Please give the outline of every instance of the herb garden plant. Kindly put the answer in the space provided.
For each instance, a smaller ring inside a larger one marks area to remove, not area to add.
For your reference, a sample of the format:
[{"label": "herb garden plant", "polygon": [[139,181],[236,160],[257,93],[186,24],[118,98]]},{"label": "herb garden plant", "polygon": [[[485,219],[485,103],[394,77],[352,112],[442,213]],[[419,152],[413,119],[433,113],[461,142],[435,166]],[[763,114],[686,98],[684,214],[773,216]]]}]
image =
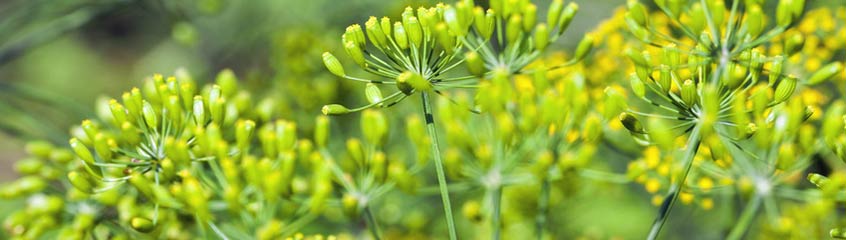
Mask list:
[{"label": "herb garden plant", "polygon": [[384,17],[369,17],[347,27],[339,37],[324,37],[308,30],[294,31],[280,42],[273,61],[298,67],[275,69],[274,75],[281,79],[271,91],[256,87],[230,69],[222,70],[209,80],[181,68],[170,75],[152,75],[136,88],[97,102],[94,115],[71,128],[68,142],[31,141],[25,146],[28,156],[14,163],[19,178],[0,185],[0,196],[22,206],[3,216],[3,230],[10,239],[537,239],[672,238],[692,227],[705,239],[785,238],[794,239],[846,238],[846,229],[838,207],[845,200],[846,112],[843,96],[846,83],[846,6],[817,5],[801,0],[628,0],[589,33],[567,33],[581,6],[561,0],[534,3],[528,0],[461,1],[408,7]]}]

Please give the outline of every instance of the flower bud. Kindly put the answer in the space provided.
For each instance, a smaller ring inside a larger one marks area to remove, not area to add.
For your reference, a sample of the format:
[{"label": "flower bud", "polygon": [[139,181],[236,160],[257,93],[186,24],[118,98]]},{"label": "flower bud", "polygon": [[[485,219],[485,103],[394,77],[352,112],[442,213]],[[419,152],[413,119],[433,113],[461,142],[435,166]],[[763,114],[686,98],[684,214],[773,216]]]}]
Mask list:
[{"label": "flower bud", "polygon": [[809,173],[807,177],[808,180],[815,185],[820,188],[823,188],[825,185],[831,181],[826,177],[822,175],[814,173]]},{"label": "flower bud", "polygon": [[783,51],[787,56],[791,56],[799,52],[802,48],[804,44],[805,40],[803,34],[797,31],[790,31],[785,38],[784,43],[784,47]]},{"label": "flower bud", "polygon": [[505,29],[506,42],[510,45],[516,44],[518,38],[522,33],[522,16],[518,15],[512,15],[508,20]]},{"label": "flower bud", "polygon": [[236,122],[236,141],[238,148],[242,150],[241,154],[243,155],[246,154],[251,143],[251,139],[250,138],[255,128],[255,122],[251,120],[243,120]]},{"label": "flower bud", "polygon": [[582,60],[588,54],[589,54],[592,49],[594,44],[594,40],[592,35],[590,34],[586,34],[582,40],[578,45],[573,58],[575,60]]},{"label": "flower bud", "polygon": [[645,27],[647,26],[648,17],[649,15],[647,10],[645,6],[636,0],[627,0],[628,11],[625,15],[633,20],[639,25]]},{"label": "flower bud", "polygon": [[375,104],[382,101],[383,97],[381,91],[378,86],[372,83],[367,83],[365,89],[365,95],[369,103],[374,104]]},{"label": "flower bud", "polygon": [[442,23],[435,24],[435,34],[441,46],[448,54],[452,54],[455,50],[457,45],[456,43],[457,41],[456,36],[452,36],[451,30],[448,30],[446,24]]},{"label": "flower bud", "polygon": [[276,134],[278,141],[278,147],[277,149],[281,152],[293,150],[297,141],[297,131],[296,124],[297,123],[283,120],[277,120],[275,124],[276,126]]},{"label": "flower bud", "polygon": [[322,56],[324,65],[325,65],[328,70],[335,75],[340,77],[344,77],[345,76],[345,72],[343,67],[336,57],[335,56],[328,52],[324,52]]},{"label": "flower bud", "polygon": [[93,140],[93,139],[100,131],[98,126],[99,125],[94,122],[88,119],[84,120],[83,120],[80,126],[89,140]]},{"label": "flower bud", "polygon": [[464,37],[467,33],[467,27],[469,23],[465,23],[458,10],[448,5],[443,11],[443,17],[445,22],[444,31],[445,33],[448,26],[448,30],[455,34],[459,37]]},{"label": "flower bud", "polygon": [[563,0],[553,0],[549,7],[548,6],[547,20],[546,24],[552,28],[558,27],[557,26],[559,17],[564,6],[563,4]]},{"label": "flower bud", "polygon": [[578,12],[579,8],[578,4],[574,3],[576,2],[570,2],[565,8],[562,12],[561,16],[559,19],[557,24],[558,28],[558,35],[561,35],[567,28],[577,12]]},{"label": "flower bud", "polygon": [[549,31],[547,25],[543,23],[541,23],[536,26],[534,36],[534,41],[535,47],[538,51],[542,51],[548,46],[549,42]]},{"label": "flower bud", "polygon": [[481,77],[485,74],[486,70],[485,64],[481,57],[477,52],[473,51],[467,51],[464,56],[468,70],[471,74],[476,76]]},{"label": "flower bud", "polygon": [[353,60],[357,64],[362,67],[366,67],[367,66],[365,58],[361,48],[356,45],[352,42],[347,41],[349,42],[344,43],[344,48],[347,53]]},{"label": "flower bud", "polygon": [[773,104],[781,103],[787,100],[793,93],[795,89],[797,84],[797,80],[794,76],[790,75],[790,76],[784,78],[778,85],[775,91],[774,100]]},{"label": "flower bud", "polygon": [[595,142],[601,139],[602,131],[603,129],[601,121],[599,117],[592,114],[587,117],[585,121],[583,129],[585,130],[583,136],[586,142]]},{"label": "flower bud", "polygon": [[681,97],[684,103],[689,107],[693,107],[697,99],[697,92],[696,85],[692,80],[688,79],[689,80],[685,80],[682,86],[681,93]]},{"label": "flower bud", "polygon": [[396,43],[399,47],[399,48],[403,50],[408,49],[409,45],[408,38],[408,36],[403,26],[400,22],[396,22],[394,25],[394,38]]},{"label": "flower bud", "polygon": [[314,139],[317,146],[321,148],[326,148],[330,130],[328,117],[324,116],[318,116],[316,119],[314,134]]},{"label": "flower bud", "polygon": [[95,160],[93,156],[87,147],[83,144],[82,144],[80,140],[76,138],[71,138],[69,142],[70,145],[73,150],[79,158],[83,160],[86,164],[91,165],[95,164]]},{"label": "flower bud", "polygon": [[355,44],[355,46],[356,46],[361,49],[365,48],[366,44],[365,36],[360,25],[358,24],[354,24],[347,27],[344,35],[346,40],[347,40]]},{"label": "flower bud", "polygon": [[618,117],[624,127],[634,134],[644,134],[645,132],[643,127],[639,120],[632,115],[625,112],[622,112]]},{"label": "flower bud", "polygon": [[657,82],[659,86],[664,92],[668,92],[671,90],[673,81],[673,75],[671,71],[671,67],[667,65],[663,64],[659,65],[659,70],[660,74],[658,82]]},{"label": "flower bud", "polygon": [[781,55],[773,57],[772,65],[770,69],[769,70],[769,85],[774,85],[774,83],[782,78],[783,69],[784,69],[785,60],[787,60],[782,56]]},{"label": "flower bud", "polygon": [[353,195],[349,193],[345,193],[341,199],[341,203],[344,214],[351,218],[351,219],[355,219],[359,217],[361,208],[359,202],[358,198]]},{"label": "flower bud", "polygon": [[378,150],[371,158],[369,162],[370,174],[372,174],[373,178],[380,183],[382,183],[386,180],[387,174],[387,159],[386,154]]},{"label": "flower bud", "polygon": [[112,158],[112,151],[111,149],[113,146],[116,147],[114,140],[107,137],[102,133],[98,133],[93,140],[94,149],[98,156],[104,161],[110,161]]},{"label": "flower bud", "polygon": [[796,19],[791,8],[793,7],[795,1],[800,1],[798,0],[782,0],[778,2],[776,13],[776,18],[778,26],[787,27],[793,23]]},{"label": "flower bud", "polygon": [[843,72],[844,68],[842,63],[838,62],[834,62],[824,66],[818,70],[808,79],[807,84],[812,85],[818,84],[831,78],[837,74]]},{"label": "flower bud", "polygon": [[488,9],[487,11],[483,11],[481,7],[477,7],[474,11],[474,25],[477,32],[481,38],[486,40],[490,39],[494,31],[495,23],[495,14],[492,9]]},{"label": "flower bud", "polygon": [[473,222],[481,222],[483,219],[483,214],[481,206],[478,201],[471,200],[464,203],[462,207],[462,212],[465,217]]},{"label": "flower bud", "polygon": [[81,192],[90,194],[94,192],[94,183],[92,179],[89,178],[87,174],[76,171],[72,171],[67,174],[67,176],[70,182],[75,188]]},{"label": "flower bud", "polygon": [[321,110],[324,115],[339,115],[349,113],[350,111],[349,109],[341,105],[337,104],[332,104],[328,105],[324,105]]},{"label": "flower bud", "polygon": [[529,3],[524,6],[522,13],[524,19],[523,20],[523,31],[529,33],[527,32],[531,32],[533,27],[537,24],[537,6],[531,3]]},{"label": "flower bud", "polygon": [[641,97],[639,98],[644,98],[646,93],[645,83],[635,74],[633,73],[634,74],[630,74],[630,83],[632,90],[636,96]]},{"label": "flower bud", "polygon": [[406,31],[409,40],[412,46],[419,48],[422,47],[423,39],[423,35],[422,28],[417,18],[413,16],[403,20],[403,26]]},{"label": "flower bud", "polygon": [[135,230],[140,232],[147,233],[152,232],[155,227],[151,220],[141,217],[135,217],[130,220],[130,226]]},{"label": "flower bud", "polygon": [[413,90],[420,91],[428,91],[434,89],[431,83],[425,79],[419,74],[410,71],[406,71],[399,75],[396,80],[398,85],[403,84],[407,84],[411,86]]},{"label": "flower bud", "polygon": [[618,114],[622,112],[628,108],[626,100],[626,97],[615,88],[613,87],[608,87],[604,90],[605,94],[605,101],[604,105],[605,107],[603,115],[607,120]]},{"label": "flower bud", "polygon": [[234,95],[238,90],[238,80],[234,72],[230,69],[225,69],[220,71],[216,77],[216,83],[220,88],[223,97],[230,97]]},{"label": "flower bud", "polygon": [[380,49],[387,49],[388,43],[387,37],[385,33],[382,29],[380,24],[376,17],[372,16],[365,22],[365,26],[367,37],[372,41],[373,45]]},{"label": "flower bud", "polygon": [[764,20],[765,17],[760,6],[757,3],[748,7],[747,10],[746,19],[744,23],[746,27],[746,33],[753,38],[759,36],[762,32],[766,24]]},{"label": "flower bud", "polygon": [[379,111],[370,110],[366,110],[362,113],[361,120],[361,126],[362,132],[366,140],[370,143],[376,145],[380,145],[384,143],[386,137],[389,130],[387,120],[383,113]]}]

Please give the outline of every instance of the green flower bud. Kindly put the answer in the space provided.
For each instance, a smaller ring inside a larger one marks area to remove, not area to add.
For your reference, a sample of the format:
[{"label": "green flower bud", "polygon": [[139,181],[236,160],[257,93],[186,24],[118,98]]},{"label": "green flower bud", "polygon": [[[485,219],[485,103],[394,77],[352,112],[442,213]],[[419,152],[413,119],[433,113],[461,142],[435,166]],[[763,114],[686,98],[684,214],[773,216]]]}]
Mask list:
[{"label": "green flower bud", "polygon": [[797,53],[801,50],[804,45],[805,39],[802,33],[795,31],[790,31],[786,37],[784,41],[784,47],[783,51],[787,56],[791,56]]},{"label": "green flower bud", "polygon": [[549,42],[549,30],[546,24],[540,23],[535,28],[534,37],[534,41],[535,47],[538,51],[542,51],[548,46]]},{"label": "green flower bud", "polygon": [[826,177],[822,175],[814,173],[809,173],[807,177],[808,180],[815,185],[820,188],[822,188],[831,181]]},{"label": "green flower bud", "polygon": [[638,39],[644,42],[650,42],[650,32],[645,27],[640,25],[633,19],[629,17],[626,17],[625,20],[626,23],[630,32]]},{"label": "green flower bud", "polygon": [[799,0],[782,0],[778,2],[776,13],[776,18],[778,26],[786,27],[792,24],[796,19],[791,8],[793,7],[795,1]]},{"label": "green flower bud", "polygon": [[723,83],[727,88],[733,90],[737,88],[742,85],[748,75],[748,69],[745,67],[735,63],[730,63],[724,73],[723,78],[722,76]]},{"label": "green flower bud", "polygon": [[114,140],[107,137],[102,133],[98,133],[93,140],[94,146],[95,151],[102,160],[107,161],[112,160],[112,151],[111,149],[113,146],[116,147]]},{"label": "green flower bud", "polygon": [[352,219],[354,219],[358,218],[360,214],[360,210],[361,210],[358,198],[353,195],[349,193],[345,193],[341,199],[341,203],[343,211],[346,215]]},{"label": "green flower bud", "polygon": [[348,55],[352,58],[355,63],[362,67],[366,67],[367,66],[365,58],[361,48],[352,42],[349,42],[349,41],[344,43],[344,48]]},{"label": "green flower bud", "polygon": [[697,90],[696,85],[692,80],[688,79],[689,80],[685,80],[682,86],[681,93],[681,97],[683,101],[687,106],[692,107],[693,107],[697,99]]},{"label": "green flower bud", "polygon": [[420,91],[428,91],[433,89],[433,85],[419,74],[410,71],[406,71],[399,75],[396,80],[398,85],[403,84],[407,84],[411,86],[413,90]]},{"label": "green flower bud", "polygon": [[472,222],[481,222],[484,218],[481,205],[478,201],[471,200],[464,203],[462,207],[462,214],[468,219]]},{"label": "green flower bud", "polygon": [[385,16],[380,19],[380,25],[382,29],[382,30],[388,39],[391,38],[392,34],[391,30],[393,29],[392,23],[389,17]]},{"label": "green flower bud", "polygon": [[330,130],[329,121],[328,117],[324,116],[318,116],[316,119],[314,134],[314,140],[318,147],[323,148],[327,147],[327,142],[329,135]]},{"label": "green flower bud", "polygon": [[86,135],[88,139],[93,139],[95,135],[99,133],[100,131],[98,126],[99,125],[94,122],[88,119],[84,120],[83,120],[80,126],[82,128]]},{"label": "green flower bud", "polygon": [[225,69],[220,71],[216,77],[216,83],[220,88],[223,97],[230,97],[234,95],[238,90],[238,80],[234,72],[230,69]]},{"label": "green flower bud", "polygon": [[457,40],[447,28],[446,24],[442,23],[435,24],[435,34],[437,37],[440,44],[446,52],[446,53],[451,54],[455,51],[457,44]]},{"label": "green flower bud", "polygon": [[157,129],[158,127],[158,117],[153,107],[149,102],[145,101],[143,103],[142,115],[147,126],[147,128],[153,129]]},{"label": "green flower bud", "polygon": [[328,70],[335,75],[340,77],[344,77],[345,76],[345,72],[343,67],[336,57],[335,56],[328,52],[324,52],[322,56],[324,65],[325,65]]},{"label": "green flower bud", "polygon": [[831,78],[837,74],[843,72],[844,68],[843,64],[839,62],[834,62],[824,66],[815,72],[807,81],[808,85],[813,85],[818,84]]},{"label": "green flower bud", "polygon": [[412,46],[418,47],[422,47],[423,39],[423,35],[422,28],[417,18],[413,16],[403,20],[403,26],[406,31],[409,40]]},{"label": "green flower bud", "polygon": [[659,67],[660,76],[658,82],[657,82],[659,86],[664,92],[668,92],[671,90],[673,81],[673,74],[671,71],[671,67],[667,65],[661,64]]},{"label": "green flower bud", "polygon": [[86,164],[91,165],[95,164],[95,160],[93,156],[87,147],[83,144],[82,144],[80,140],[76,138],[71,138],[69,142],[69,143],[71,147],[79,158],[83,160]]},{"label": "green flower bud", "polygon": [[531,3],[529,3],[524,6],[522,13],[523,17],[523,31],[528,33],[532,31],[533,27],[537,24],[537,6]]},{"label": "green flower bud", "polygon": [[601,139],[602,132],[603,126],[599,117],[595,115],[591,114],[586,119],[583,127],[584,131],[583,135],[586,142],[595,142]]},{"label": "green flower bud", "polygon": [[[643,53],[639,52],[634,49],[630,48],[629,48],[625,50],[626,57],[627,55],[632,61],[635,65],[640,66],[648,67],[650,66],[649,62]],[[640,78],[643,82],[649,78]]]},{"label": "green flower bud", "polygon": [[205,104],[202,96],[195,96],[193,99],[193,104],[192,108],[193,110],[192,115],[196,125],[202,126],[206,124],[208,119],[206,117],[205,108]]},{"label": "green flower bud", "polygon": [[54,146],[47,141],[43,141],[37,140],[39,141],[31,141],[26,143],[25,148],[26,152],[31,155],[41,158],[45,158],[49,157],[54,148]]},{"label": "green flower bud", "polygon": [[85,174],[77,171],[72,171],[67,174],[69,181],[75,188],[81,192],[92,194],[94,189],[94,184],[92,179]]},{"label": "green flower bud", "polygon": [[786,58],[780,55],[778,56],[773,57],[772,66],[770,70],[769,71],[769,86],[773,86],[775,82],[781,79],[781,76],[783,72],[785,62]]},{"label": "green flower bud", "polygon": [[349,109],[341,105],[337,104],[332,104],[328,105],[324,105],[321,110],[324,115],[337,115],[349,113],[350,111]]},{"label": "green flower bud", "polygon": [[297,141],[297,132],[296,123],[288,121],[280,120],[276,120],[276,135],[278,139],[278,148],[280,152],[286,151],[293,150]]},{"label": "green flower bud", "polygon": [[236,122],[236,140],[238,147],[242,151],[242,155],[248,153],[248,148],[251,143],[251,139],[250,138],[255,128],[255,122],[251,120],[243,120]]},{"label": "green flower bud", "polygon": [[510,45],[516,44],[518,38],[522,33],[522,16],[518,15],[512,15],[509,19],[506,25],[505,32],[506,30],[506,42]]},{"label": "green flower bud", "polygon": [[358,24],[355,24],[348,26],[344,34],[344,39],[350,42],[354,43],[354,45],[361,49],[365,48],[366,44],[365,34],[362,30],[361,26]]},{"label": "green flower bud", "polygon": [[646,91],[645,83],[635,74],[630,74],[630,83],[632,90],[637,97],[643,98],[645,97]]},{"label": "green flower bud", "polygon": [[387,37],[385,33],[382,29],[380,24],[376,17],[372,16],[365,23],[365,27],[367,35],[375,47],[382,49],[387,49],[388,43]]},{"label": "green flower bud", "polygon": [[120,126],[123,122],[127,122],[130,119],[128,114],[125,108],[119,103],[115,99],[111,99],[108,104],[113,119],[116,126]]},{"label": "green flower bud", "polygon": [[376,145],[380,145],[384,143],[386,137],[389,130],[387,120],[383,113],[379,111],[370,110],[366,110],[362,112],[361,121],[361,126],[362,132],[366,140],[370,143]]},{"label": "green flower bud", "polygon": [[547,18],[547,25],[553,28],[557,27],[558,21],[559,18],[564,5],[563,4],[563,0],[553,0],[548,9]]},{"label": "green flower bud", "polygon": [[382,101],[383,100],[383,96],[379,87],[372,83],[368,83],[366,84],[365,93],[366,97],[369,103],[374,104]]},{"label": "green flower bud", "polygon": [[632,115],[625,112],[621,112],[618,118],[621,122],[625,128],[629,130],[632,134],[644,134],[645,132],[643,127],[639,120]]},{"label": "green flower bud", "polygon": [[575,60],[582,60],[588,54],[589,54],[592,49],[594,44],[594,40],[591,34],[586,34],[583,39],[578,45],[573,58]]},{"label": "green flower bud", "polygon": [[557,24],[558,28],[558,35],[561,35],[567,28],[577,12],[578,12],[579,8],[578,4],[574,3],[576,2],[570,2],[565,8],[562,12],[561,16],[559,19]]},{"label": "green flower bud", "polygon": [[445,23],[444,30],[446,30],[446,27],[455,34],[459,37],[464,37],[467,33],[467,27],[469,23],[465,23],[464,20],[467,17],[458,16],[462,14],[457,9],[450,6],[447,6],[443,11],[443,16]]},{"label": "green flower bud", "polygon": [[386,170],[387,172],[387,158],[385,153],[378,151],[373,154],[369,162],[370,174],[372,174],[373,178],[377,180],[378,182],[383,183],[386,179],[387,175]]},{"label": "green flower bud", "polygon": [[628,11],[625,15],[633,20],[639,25],[644,27],[647,26],[648,17],[649,15],[647,10],[645,6],[636,0],[627,0]]},{"label": "green flower bud", "polygon": [[755,4],[747,7],[746,19],[744,22],[746,29],[746,33],[753,38],[758,36],[762,33],[764,28],[766,24],[764,20],[765,18],[761,8],[758,4]]},{"label": "green flower bud", "polygon": [[480,77],[484,75],[486,71],[486,69],[484,61],[478,53],[474,51],[469,51],[464,54],[467,67],[469,72],[474,75]]},{"label": "green flower bud", "polygon": [[781,103],[787,100],[793,93],[796,88],[797,80],[794,76],[790,75],[790,76],[784,78],[778,85],[775,91],[774,100],[773,104]]},{"label": "green flower bud", "polygon": [[477,7],[474,11],[474,25],[477,32],[481,38],[486,40],[491,38],[494,31],[495,23],[495,14],[493,10],[489,9],[485,12],[481,7]]},{"label": "green flower bud", "polygon": [[396,43],[399,47],[399,48],[403,50],[408,49],[409,45],[408,41],[408,37],[403,26],[400,22],[396,22],[395,24],[394,22],[394,38]]},{"label": "green flower bud", "polygon": [[145,233],[148,233],[154,230],[155,226],[151,220],[143,217],[135,217],[130,220],[130,225],[134,230]]},{"label": "green flower bud", "polygon": [[30,175],[38,173],[44,168],[44,162],[43,162],[37,158],[25,158],[27,159],[20,160],[14,163],[14,167],[17,172],[26,175]]},{"label": "green flower bud", "polygon": [[618,114],[622,112],[628,108],[626,99],[624,95],[616,90],[616,89],[612,87],[608,87],[604,90],[606,97],[604,106],[605,106],[604,118],[609,119]]}]

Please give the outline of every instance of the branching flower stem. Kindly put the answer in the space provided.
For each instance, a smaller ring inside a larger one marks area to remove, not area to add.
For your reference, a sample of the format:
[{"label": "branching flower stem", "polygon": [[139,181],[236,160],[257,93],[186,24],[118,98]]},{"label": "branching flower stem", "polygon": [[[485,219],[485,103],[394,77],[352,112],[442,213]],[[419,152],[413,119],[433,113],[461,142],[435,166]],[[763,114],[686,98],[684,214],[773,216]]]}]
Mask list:
[{"label": "branching flower stem", "polygon": [[376,221],[375,217],[373,215],[371,208],[368,206],[364,208],[364,213],[367,223],[369,229],[375,240],[381,240],[382,238],[381,232],[377,222]]},{"label": "branching flower stem", "polygon": [[501,206],[502,190],[502,186],[500,185],[494,189],[492,196],[492,201],[493,213],[492,217],[491,226],[493,231],[491,239],[499,240],[501,236],[500,225],[501,227]]},{"label": "branching flower stem", "polygon": [[439,143],[434,122],[434,116],[428,92],[421,92],[424,115],[428,133],[431,141],[432,152],[434,159],[437,175],[440,193],[442,200],[446,219],[449,231],[450,240],[456,240],[457,238],[456,230],[449,196],[442,157],[440,153]]},{"label": "branching flower stem", "polygon": [[749,225],[752,221],[757,212],[760,207],[762,201],[762,197],[756,193],[751,200],[747,204],[738,221],[734,226],[726,239],[733,240],[742,239],[743,235],[747,232]]},{"label": "branching flower stem", "polygon": [[687,148],[684,157],[685,169],[682,176],[670,189],[668,194],[665,198],[659,210],[659,213],[655,220],[647,238],[650,240],[655,240],[659,235],[661,230],[665,224],[674,205],[683,189],[687,178],[693,164],[693,159],[697,152],[701,139],[699,128],[698,127],[693,129],[690,135],[686,146]]}]

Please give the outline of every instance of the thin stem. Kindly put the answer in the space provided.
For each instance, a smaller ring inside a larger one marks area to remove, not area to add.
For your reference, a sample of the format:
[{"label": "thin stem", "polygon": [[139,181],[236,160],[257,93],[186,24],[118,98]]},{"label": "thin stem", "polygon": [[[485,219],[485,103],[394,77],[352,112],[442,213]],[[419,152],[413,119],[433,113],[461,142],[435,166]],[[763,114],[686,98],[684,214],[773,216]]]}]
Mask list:
[{"label": "thin stem", "polygon": [[364,212],[368,227],[375,240],[380,240],[382,239],[381,234],[381,232],[374,216],[369,206],[368,206],[364,208]]},{"label": "thin stem", "polygon": [[442,157],[440,153],[438,138],[434,122],[434,118],[429,96],[427,92],[421,92],[425,120],[427,125],[428,134],[432,143],[432,151],[436,167],[438,182],[449,232],[450,240],[456,240],[457,238],[456,229],[452,212],[443,163]]},{"label": "thin stem", "polygon": [[546,223],[547,218],[546,214],[548,210],[548,204],[550,196],[550,185],[549,181],[545,179],[542,184],[541,189],[538,206],[538,211],[536,217],[536,227],[537,239],[539,240],[543,239],[543,230]]},{"label": "thin stem", "polygon": [[491,221],[493,233],[491,239],[500,240],[501,212],[502,185],[495,187],[492,197],[493,210],[492,223]]},{"label": "thin stem", "polygon": [[659,211],[659,213],[654,222],[647,239],[650,240],[655,240],[659,235],[661,230],[666,223],[670,213],[681,192],[684,187],[687,177],[690,172],[693,162],[694,156],[696,155],[701,139],[699,135],[700,133],[698,128],[692,130],[692,132],[689,138],[686,151],[684,156],[685,170],[681,178],[671,188],[667,196],[664,200]]},{"label": "thin stem", "polygon": [[754,218],[761,204],[761,196],[756,194],[747,204],[741,214],[740,218],[731,231],[726,239],[732,240],[741,239],[748,229],[749,225]]}]

